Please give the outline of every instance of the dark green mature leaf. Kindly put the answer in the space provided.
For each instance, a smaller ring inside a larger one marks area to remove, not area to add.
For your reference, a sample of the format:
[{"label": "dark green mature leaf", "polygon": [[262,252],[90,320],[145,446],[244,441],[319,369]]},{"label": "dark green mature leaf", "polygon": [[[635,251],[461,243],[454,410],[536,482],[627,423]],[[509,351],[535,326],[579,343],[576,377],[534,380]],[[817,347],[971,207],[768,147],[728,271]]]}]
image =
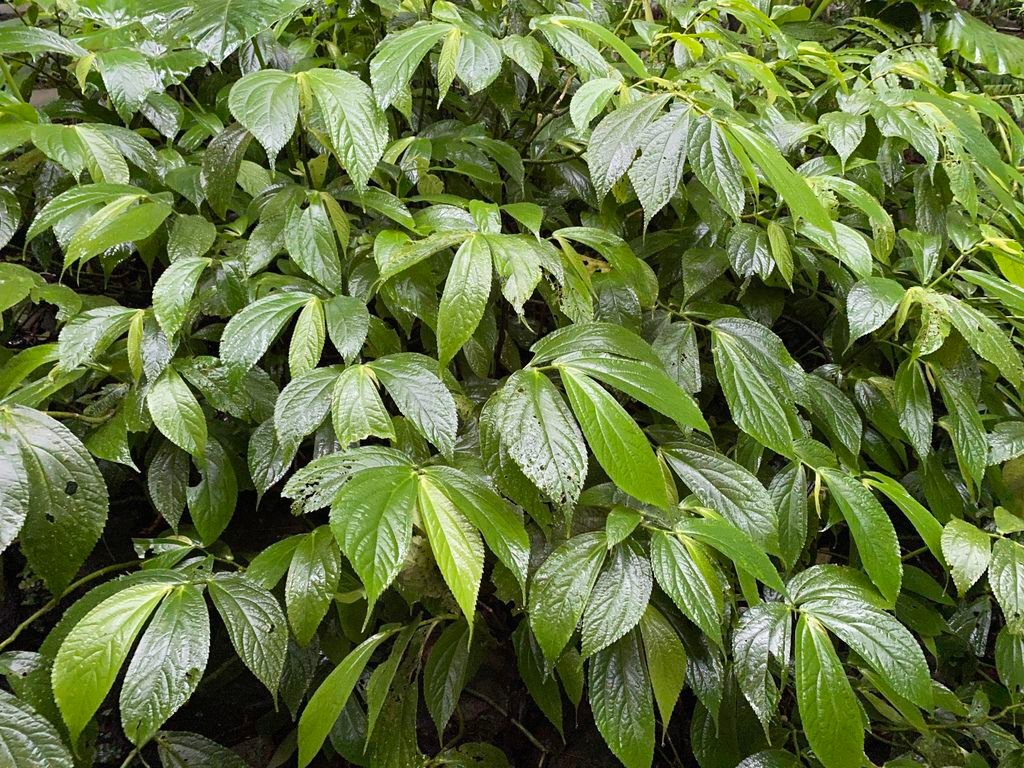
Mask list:
[{"label": "dark green mature leaf", "polygon": [[612,751],[627,768],[649,768],[653,760],[655,733],[654,708],[648,672],[643,661],[639,632],[632,631],[611,646],[597,653],[590,661],[588,680],[590,702],[598,729]]},{"label": "dark green mature leaf", "polygon": [[299,110],[299,85],[293,75],[276,70],[262,70],[245,75],[232,86],[229,98],[229,107],[234,118],[250,132],[264,148],[272,160],[292,137]]},{"label": "dark green mature leaf", "polygon": [[1024,615],[1024,547],[1012,540],[1000,537],[993,546],[991,563],[989,567],[989,580],[993,594],[1002,609],[1007,624],[1013,631],[1019,631]]},{"label": "dark green mature leaf", "polygon": [[405,417],[413,424],[417,431],[447,457],[453,451],[458,422],[454,399],[445,385],[433,370],[432,359],[413,353],[401,353],[374,360],[369,366]]},{"label": "dark green mature leaf", "polygon": [[72,768],[74,761],[55,727],[27,703],[4,691],[0,691],[0,753],[10,758],[12,766],[44,766],[55,768]]},{"label": "dark green mature leaf", "polygon": [[[27,484],[27,507],[19,536],[22,550],[34,572],[40,575],[51,592],[59,595],[73,578],[99,538],[107,519],[108,497],[106,485],[90,455],[77,437],[61,423],[41,412],[20,406],[0,407],[0,434],[4,435],[4,459],[14,458],[13,466],[20,462],[21,471],[14,470]],[[24,505],[26,488],[14,487],[7,491],[15,505]],[[14,524],[21,515],[14,506]]]},{"label": "dark green mature leaf", "polygon": [[248,305],[228,322],[221,337],[220,356],[226,363],[246,369],[252,367],[262,357],[293,314],[311,298],[309,294],[301,292],[282,292],[268,295]]},{"label": "dark green mature leaf", "polygon": [[272,594],[242,576],[229,575],[210,581],[208,587],[211,599],[222,619],[237,654],[256,677],[275,697],[285,660],[288,634],[286,618],[277,600]]},{"label": "dark green mature leaf", "polygon": [[532,630],[546,659],[552,663],[558,659],[576,628],[584,612],[606,557],[607,549],[603,535],[599,533],[587,533],[572,538],[555,549],[535,573],[531,581],[527,606]]},{"label": "dark green mature leaf", "polygon": [[740,166],[724,132],[717,122],[706,116],[700,116],[696,121],[689,138],[688,155],[692,169],[699,180],[704,185],[726,212],[736,218],[742,213],[745,200],[745,194],[742,182]]},{"label": "dark green mature leaf", "polygon": [[594,585],[588,604],[583,616],[582,631],[582,655],[587,658],[611,645],[633,629],[641,620],[651,594],[653,579],[650,564],[638,545],[629,541],[613,548],[609,554],[602,571]]},{"label": "dark green mature leaf", "polygon": [[296,639],[302,646],[310,642],[331,606],[341,574],[341,557],[329,527],[321,526],[305,536],[298,543],[291,558],[285,589],[285,599],[288,618]]},{"label": "dark green mature leaf", "polygon": [[524,475],[561,508],[571,510],[579,495],[587,469],[587,456],[582,434],[560,394],[545,375],[536,371],[521,371],[514,374],[494,397],[495,423],[503,445]]},{"label": "dark green mature leaf", "polygon": [[207,445],[207,425],[205,416],[194,394],[175,369],[171,366],[167,366],[156,381],[152,383],[146,398],[146,403],[155,426],[173,443],[188,453],[198,458],[204,455]]},{"label": "dark green mature leaf", "polygon": [[250,768],[249,764],[236,753],[205,737],[195,733],[175,731],[161,731],[156,738],[161,764],[167,768]]},{"label": "dark green mature leaf", "polygon": [[485,237],[474,235],[464,241],[457,251],[445,285],[438,313],[438,333],[439,361],[442,366],[446,365],[472,336],[482,318],[491,289],[491,253]]},{"label": "dark green mature leaf", "polygon": [[251,136],[243,127],[235,125],[226,129],[212,139],[203,157],[202,176],[202,185],[207,201],[220,218],[224,218],[233,197],[240,166]]},{"label": "dark green mature leaf", "polygon": [[599,199],[606,195],[614,183],[626,173],[632,163],[647,129],[668,101],[668,96],[661,95],[642,98],[613,112],[602,120],[594,130],[588,149],[587,159],[592,181]]},{"label": "dark green mature leaf", "polygon": [[459,621],[451,624],[443,631],[436,641],[424,666],[424,698],[428,709],[439,733],[443,733],[457,706],[469,673],[471,648],[468,623]]},{"label": "dark green mature leaf", "polygon": [[667,446],[662,452],[667,464],[701,501],[706,506],[714,510],[769,551],[775,551],[778,543],[778,513],[768,493],[754,475],[735,462],[722,455],[695,444]]},{"label": "dark green mature leaf", "polygon": [[682,538],[656,530],[651,536],[650,559],[654,576],[659,585],[685,615],[698,626],[705,635],[718,645],[722,646],[721,619],[724,608],[721,584],[707,553],[700,544],[690,539]]}]

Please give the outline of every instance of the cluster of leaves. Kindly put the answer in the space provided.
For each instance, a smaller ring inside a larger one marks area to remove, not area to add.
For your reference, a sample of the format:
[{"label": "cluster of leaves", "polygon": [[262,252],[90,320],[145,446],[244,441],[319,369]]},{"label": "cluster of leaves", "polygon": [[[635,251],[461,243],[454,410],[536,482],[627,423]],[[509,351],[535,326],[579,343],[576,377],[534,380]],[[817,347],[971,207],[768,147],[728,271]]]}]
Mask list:
[{"label": "cluster of leaves", "polygon": [[[158,755],[165,766],[245,766],[243,758],[201,734],[168,729],[201,693],[232,709],[210,658],[238,659],[254,676],[277,746],[270,765],[331,759],[366,766],[557,764],[561,736],[593,726],[626,768],[699,763],[700,767],[1024,766],[1017,712],[1024,703],[1024,363],[1024,131],[1024,44],[944,0],[842,10],[762,0],[475,2],[371,0],[36,0],[0,26],[0,246],[0,553],[26,596],[40,583],[53,596],[0,641],[0,762],[22,768],[103,765],[104,728],[117,719],[131,746],[123,765]],[[463,713],[469,702],[486,703],[507,719],[508,739],[476,738]],[[120,493],[146,499],[141,524],[107,523]],[[132,543],[139,556],[123,564],[95,559],[100,536],[111,550]],[[252,544],[259,513],[286,522]],[[553,729],[539,739],[521,719]],[[519,690],[533,703],[512,713]]]}]

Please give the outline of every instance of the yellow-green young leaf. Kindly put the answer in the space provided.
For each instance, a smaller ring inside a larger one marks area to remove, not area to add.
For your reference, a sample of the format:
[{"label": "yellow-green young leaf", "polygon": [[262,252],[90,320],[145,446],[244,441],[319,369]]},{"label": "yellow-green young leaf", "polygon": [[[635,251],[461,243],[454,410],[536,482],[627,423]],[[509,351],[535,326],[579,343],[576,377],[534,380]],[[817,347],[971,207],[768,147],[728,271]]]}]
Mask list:
[{"label": "yellow-green young leaf", "polygon": [[298,376],[316,367],[322,355],[326,337],[326,331],[323,305],[319,298],[313,297],[303,308],[297,319],[289,347],[289,367],[292,377]]},{"label": "yellow-green young leaf", "polygon": [[644,433],[619,403],[605,390],[587,376],[576,372],[570,367],[561,369],[562,380],[574,412],[590,447],[602,467],[617,486],[641,501],[663,508],[670,504],[666,482],[659,463]]},{"label": "yellow-green young leaf", "polygon": [[942,547],[943,528],[936,518],[908,492],[904,486],[895,480],[876,472],[870,472],[865,475],[870,486],[882,492],[909,520],[933,555],[941,563],[945,562]]},{"label": "yellow-green young leaf", "polygon": [[126,196],[112,201],[92,216],[76,230],[67,246],[64,263],[65,270],[77,261],[84,263],[108,249],[123,243],[131,243],[144,240],[155,232],[172,210],[169,204],[162,202],[146,202],[136,205],[137,199]]},{"label": "yellow-green young leaf", "polygon": [[533,633],[544,656],[550,663],[556,661],[575,630],[589,600],[607,553],[607,549],[603,534],[595,532],[573,537],[556,548],[534,574],[530,586],[527,611]]},{"label": "yellow-green young leaf", "polygon": [[871,492],[861,483],[847,474],[834,469],[820,468],[817,473],[825,480],[831,494],[848,525],[865,571],[882,594],[890,604],[894,604],[900,591],[903,571],[899,543],[895,530],[887,514]]},{"label": "yellow-green young leaf", "polygon": [[341,573],[341,554],[328,526],[321,526],[301,538],[292,555],[285,588],[285,598],[288,618],[296,639],[302,646],[310,642],[331,606]]},{"label": "yellow-green young leaf", "polygon": [[353,649],[327,677],[311,697],[303,712],[298,724],[299,767],[304,768],[309,764],[320,750],[329,733],[341,714],[367,663],[378,646],[393,635],[398,629],[388,629],[372,636]]},{"label": "yellow-green young leaf", "polygon": [[803,614],[797,625],[795,649],[796,661],[796,690],[801,722],[808,741],[816,756],[825,768],[859,768],[863,765],[864,734],[860,707],[845,671],[825,630],[815,618]]},{"label": "yellow-green young leaf", "polygon": [[173,587],[161,603],[138,645],[126,673],[119,700],[122,726],[131,743],[140,745],[151,739],[168,718],[184,705],[196,690],[206,668],[210,643],[210,626],[208,610],[200,587],[192,583]]},{"label": "yellow-green young leaf", "polygon": [[438,59],[437,72],[438,99],[437,106],[440,107],[455,77],[456,65],[462,45],[462,33],[458,27],[453,27],[445,36],[441,51]]},{"label": "yellow-green young leaf", "polygon": [[659,530],[651,535],[650,558],[654,577],[661,588],[673,601],[680,610],[718,646],[722,646],[721,622],[724,609],[722,585],[704,547],[691,539],[682,539]]},{"label": "yellow-green young leaf", "polygon": [[686,653],[678,634],[664,615],[655,606],[647,605],[640,621],[639,626],[652,687],[662,725],[662,732],[666,733],[672,713],[681,693],[685,678],[687,660]]},{"label": "yellow-green young leaf", "polygon": [[446,495],[427,479],[420,479],[418,496],[418,510],[439,570],[471,628],[474,618],[476,600],[483,572],[484,550],[480,535]]},{"label": "yellow-green young leaf", "polygon": [[794,262],[788,237],[783,227],[773,220],[767,224],[767,232],[771,256],[780,274],[788,285],[792,285],[794,270]]},{"label": "yellow-green young leaf", "polygon": [[341,357],[348,363],[360,352],[367,338],[370,320],[365,302],[353,297],[338,295],[324,302],[326,324],[328,335]]},{"label": "yellow-green young leaf", "polygon": [[445,367],[473,334],[479,324],[485,310],[491,287],[492,273],[490,248],[485,238],[477,234],[466,239],[457,251],[446,281],[438,312],[438,354],[440,364]]},{"label": "yellow-green young leaf", "polygon": [[613,753],[627,768],[648,768],[652,765],[655,742],[655,721],[650,678],[643,658],[639,633],[634,630],[609,647],[597,653],[589,662],[589,699],[597,728]]},{"label": "yellow-green young leaf", "polygon": [[860,115],[841,112],[831,112],[821,116],[818,122],[824,129],[825,135],[829,143],[835,150],[844,164],[860,144],[866,133],[866,119],[864,115]]},{"label": "yellow-green young leaf", "polygon": [[140,583],[128,587],[102,602],[85,615],[63,641],[55,658],[52,676],[54,696],[74,743],[104,700],[142,627],[163,598],[172,588],[171,583]]},{"label": "yellow-green young leaf", "polygon": [[243,662],[275,698],[284,665],[288,640],[287,621],[277,599],[271,593],[241,575],[220,576],[208,583],[209,594],[224,624],[234,649]]},{"label": "yellow-green young leaf", "polygon": [[458,418],[454,398],[435,371],[437,364],[432,358],[414,353],[398,353],[379,358],[368,365],[389,394],[401,413],[408,419],[418,433],[448,458],[453,454],[458,423]]},{"label": "yellow-green young leaf", "polygon": [[232,86],[228,103],[232,114],[257,140],[264,147],[272,165],[276,156],[292,136],[299,110],[299,87],[294,75],[276,70],[261,70],[244,75]]},{"label": "yellow-green young leaf", "polygon": [[369,610],[395,578],[404,563],[412,535],[412,522],[417,500],[418,481],[416,475],[406,467],[384,466],[366,469],[353,476],[337,495],[331,508],[331,528],[341,548],[365,587]]},{"label": "yellow-green young leaf", "polygon": [[709,517],[707,518],[688,518],[677,521],[674,527],[675,531],[681,533],[716,549],[732,561],[735,566],[743,570],[777,592],[785,594],[785,587],[775,568],[764,552],[740,529],[724,519]]},{"label": "yellow-green young leaf", "polygon": [[207,439],[207,426],[205,416],[195,396],[172,366],[167,366],[157,380],[152,383],[146,398],[146,403],[153,419],[153,423],[168,440],[195,457],[202,457],[206,449]]}]

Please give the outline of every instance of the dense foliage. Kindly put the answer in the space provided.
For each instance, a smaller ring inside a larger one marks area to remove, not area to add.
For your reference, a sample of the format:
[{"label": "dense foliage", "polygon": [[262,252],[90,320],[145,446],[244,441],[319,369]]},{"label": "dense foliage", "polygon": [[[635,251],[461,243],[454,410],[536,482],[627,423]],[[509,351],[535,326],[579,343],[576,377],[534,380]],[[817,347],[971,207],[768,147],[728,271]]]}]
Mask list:
[{"label": "dense foliage", "polygon": [[755,0],[474,2],[372,0],[36,0],[0,26],[0,320],[0,532],[5,598],[0,610],[0,764],[17,768],[150,764],[225,768],[284,765],[455,766],[696,765],[703,767],[1024,766],[1019,717],[1024,676],[1024,379],[1020,338],[1024,325],[1024,42],[945,0],[834,7]]}]

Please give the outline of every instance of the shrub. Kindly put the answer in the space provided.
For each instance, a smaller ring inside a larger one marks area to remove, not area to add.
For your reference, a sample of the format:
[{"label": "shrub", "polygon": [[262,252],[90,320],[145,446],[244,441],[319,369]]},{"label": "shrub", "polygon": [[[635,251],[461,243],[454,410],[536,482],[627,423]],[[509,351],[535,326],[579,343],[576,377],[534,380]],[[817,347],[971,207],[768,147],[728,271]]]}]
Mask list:
[{"label": "shrub", "polygon": [[131,764],[158,757],[165,766],[357,764],[370,766],[588,764],[737,766],[1024,766],[1017,719],[1024,678],[1024,375],[1019,338],[1024,322],[1023,42],[943,0],[838,8],[758,2],[409,3],[281,0],[36,0],[2,26],[0,265],[0,540],[7,577],[0,700],[0,752],[15,768]]}]

